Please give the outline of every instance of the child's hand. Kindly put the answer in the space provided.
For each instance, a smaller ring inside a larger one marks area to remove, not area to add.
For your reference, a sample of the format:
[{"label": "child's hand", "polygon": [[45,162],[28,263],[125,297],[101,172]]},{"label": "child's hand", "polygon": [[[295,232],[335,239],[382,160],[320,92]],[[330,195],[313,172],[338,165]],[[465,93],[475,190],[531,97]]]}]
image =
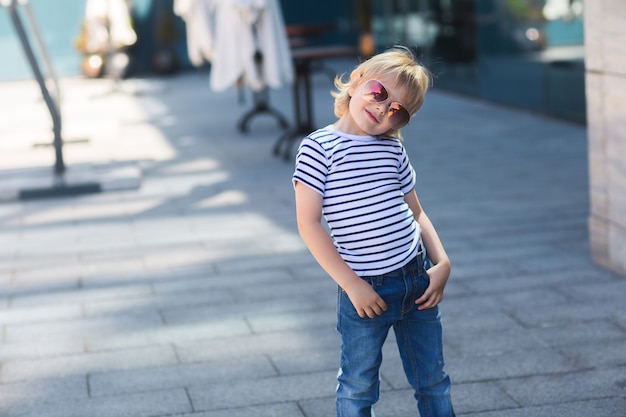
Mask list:
[{"label": "child's hand", "polygon": [[430,281],[429,285],[423,295],[414,302],[418,305],[418,310],[424,310],[433,308],[439,304],[444,298],[444,291],[449,275],[449,268],[444,267],[441,263],[432,267],[427,271]]},{"label": "child's hand", "polygon": [[362,318],[368,317],[373,318],[381,314],[387,310],[387,306],[383,299],[379,296],[369,283],[358,278],[350,288],[344,289],[356,310],[358,315]]}]

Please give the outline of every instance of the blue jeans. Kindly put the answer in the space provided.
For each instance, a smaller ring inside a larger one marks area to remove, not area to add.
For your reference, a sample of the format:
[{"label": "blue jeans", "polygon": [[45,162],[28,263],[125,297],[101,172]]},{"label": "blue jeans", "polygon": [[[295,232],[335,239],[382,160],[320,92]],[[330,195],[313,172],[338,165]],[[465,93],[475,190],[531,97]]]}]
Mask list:
[{"label": "blue jeans", "polygon": [[379,369],[382,362],[382,347],[390,328],[393,326],[406,377],[414,390],[420,417],[455,417],[450,397],[450,379],[443,370],[442,327],[438,307],[426,310],[418,310],[414,302],[422,295],[430,282],[426,270],[429,266],[429,260],[421,250],[417,257],[401,268],[383,275],[363,278],[369,282],[386,303],[388,308],[383,314],[372,319],[359,317],[345,291],[339,289],[337,329],[342,338],[340,366],[336,396],[337,417],[374,417],[372,407],[379,399]]}]

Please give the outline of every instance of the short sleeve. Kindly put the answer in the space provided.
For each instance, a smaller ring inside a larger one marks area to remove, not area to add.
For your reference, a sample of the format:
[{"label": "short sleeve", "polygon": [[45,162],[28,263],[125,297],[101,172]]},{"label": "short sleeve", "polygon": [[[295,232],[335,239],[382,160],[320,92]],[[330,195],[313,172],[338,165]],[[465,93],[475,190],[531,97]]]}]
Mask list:
[{"label": "short sleeve", "polygon": [[302,182],[322,195],[324,195],[325,190],[326,178],[328,174],[328,162],[325,151],[319,143],[308,137],[301,141],[296,157],[295,170],[292,178],[292,182],[295,188],[296,182]]},{"label": "short sleeve", "polygon": [[416,182],[416,174],[410,162],[404,146],[400,145],[401,151],[399,158],[399,168],[398,172],[401,185],[401,189],[404,195],[410,193],[414,189]]}]

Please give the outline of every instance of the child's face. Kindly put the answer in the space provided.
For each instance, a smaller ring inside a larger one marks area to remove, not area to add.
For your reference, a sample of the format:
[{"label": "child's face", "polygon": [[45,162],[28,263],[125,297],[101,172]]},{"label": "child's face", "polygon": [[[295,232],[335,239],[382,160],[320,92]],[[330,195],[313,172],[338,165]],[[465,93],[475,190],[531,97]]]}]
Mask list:
[{"label": "child's face", "polygon": [[381,80],[365,79],[352,80],[354,87],[350,87],[351,98],[349,105],[349,114],[353,121],[356,129],[362,134],[377,136],[383,135],[391,131],[396,131],[408,123],[410,119],[410,115],[402,103],[403,91],[396,82],[388,77],[381,77]]}]

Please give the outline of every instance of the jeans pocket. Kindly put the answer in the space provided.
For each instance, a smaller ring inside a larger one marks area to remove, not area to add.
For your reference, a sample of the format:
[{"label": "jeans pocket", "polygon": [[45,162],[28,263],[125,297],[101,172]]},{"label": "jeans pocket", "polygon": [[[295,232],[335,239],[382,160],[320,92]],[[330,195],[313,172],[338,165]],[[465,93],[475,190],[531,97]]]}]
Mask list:
[{"label": "jeans pocket", "polygon": [[424,272],[420,274],[416,274],[414,278],[414,283],[415,299],[416,299],[422,296],[428,287],[430,283],[430,278],[425,269]]}]

